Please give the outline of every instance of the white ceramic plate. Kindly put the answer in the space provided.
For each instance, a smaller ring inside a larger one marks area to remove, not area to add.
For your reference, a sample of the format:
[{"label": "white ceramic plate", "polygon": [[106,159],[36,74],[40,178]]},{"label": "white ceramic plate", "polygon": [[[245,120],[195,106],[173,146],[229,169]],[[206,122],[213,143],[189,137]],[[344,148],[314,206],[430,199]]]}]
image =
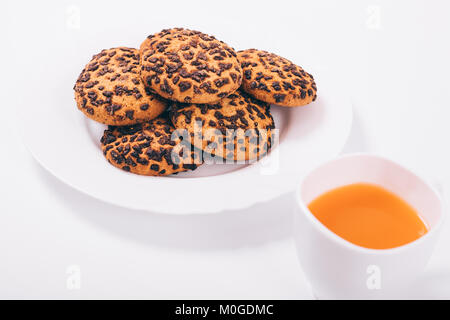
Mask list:
[{"label": "white ceramic plate", "polygon": [[[332,81],[316,76],[318,87],[318,100],[307,107],[292,108],[272,107],[272,112],[279,131],[279,145],[272,150],[268,157],[250,165],[216,164],[205,164],[194,171],[166,177],[154,177],[140,176],[125,172],[108,164],[101,151],[99,142],[104,126],[87,119],[76,107],[73,96],[72,86],[77,74],[61,77],[67,80],[54,82],[53,95],[42,92],[36,92],[35,101],[41,101],[38,108],[35,104],[25,104],[20,117],[23,125],[24,140],[31,152],[40,164],[62,181],[76,189],[103,201],[124,207],[162,213],[180,214],[217,212],[222,210],[243,208],[259,202],[266,201],[293,190],[299,175],[318,163],[339,154],[346,140],[351,126],[352,116],[351,104],[335,90]],[[41,100],[36,97],[43,93]]]},{"label": "white ceramic plate", "polygon": [[[290,33],[277,32],[276,42],[269,40],[263,32],[238,33],[247,27],[247,20],[239,20],[223,25],[226,20],[200,13],[201,19],[189,17],[190,21],[198,20],[204,24],[192,25],[186,22],[184,11],[174,10],[169,21],[165,15],[156,15],[151,19],[137,19],[135,14],[122,14],[124,6],[106,7],[90,2],[89,8],[82,8],[81,26],[72,26],[70,18],[64,27],[57,7],[45,8],[53,13],[47,14],[49,18],[34,26],[41,33],[45,33],[47,37],[31,37],[24,41],[16,40],[15,60],[11,61],[22,85],[7,94],[16,98],[24,142],[41,165],[62,181],[76,189],[98,199],[124,207],[163,213],[174,213],[179,214],[216,212],[227,209],[240,209],[262,201],[266,201],[293,190],[299,175],[318,163],[335,156],[340,152],[350,131],[352,118],[351,103],[340,93],[347,92],[339,87],[343,80],[341,75],[337,82],[330,78],[333,74],[313,50],[300,50],[288,37]],[[279,146],[263,161],[250,165],[203,165],[193,172],[167,177],[145,177],[127,173],[108,164],[101,151],[99,141],[103,127],[85,118],[76,107],[72,88],[81,70],[93,54],[104,48],[119,46],[138,47],[145,36],[171,25],[180,25],[213,34],[239,50],[253,46],[276,52],[301,65],[315,76],[318,87],[318,100],[309,106],[300,108],[271,108],[277,125],[281,132]],[[162,3],[157,9],[152,2],[152,10],[167,10]],[[98,12],[106,11],[104,15],[94,15]],[[31,53],[30,48],[39,48]]]}]

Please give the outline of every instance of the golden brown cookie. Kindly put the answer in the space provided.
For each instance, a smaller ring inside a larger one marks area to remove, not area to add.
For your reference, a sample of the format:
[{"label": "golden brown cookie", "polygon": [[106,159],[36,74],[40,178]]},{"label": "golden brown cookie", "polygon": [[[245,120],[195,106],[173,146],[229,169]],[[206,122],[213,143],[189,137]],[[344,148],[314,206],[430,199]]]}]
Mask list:
[{"label": "golden brown cookie", "polygon": [[167,102],[146,89],[139,76],[139,50],[130,48],[120,47],[104,50],[94,56],[81,73],[74,87],[76,100],[78,108],[88,117],[101,123],[111,125],[130,125],[150,120],[155,118],[161,114],[166,108]]},{"label": "golden brown cookie", "polygon": [[294,64],[290,61],[277,55],[265,51],[253,49],[250,49],[237,52],[243,71],[243,77],[242,86],[243,90],[260,100],[270,103],[288,107],[303,106],[310,103],[316,99],[317,95],[317,88],[313,76],[305,71],[300,67]]},{"label": "golden brown cookie", "polygon": [[170,29],[164,29],[160,32],[155,34],[150,35],[141,43],[140,48],[140,53],[149,48],[154,44],[155,44],[157,40],[161,39],[161,37],[180,31],[183,28],[174,28]]},{"label": "golden brown cookie", "polygon": [[242,80],[242,70],[234,49],[213,37],[200,32],[179,28],[162,31],[155,35],[149,36],[141,46],[141,77],[150,90],[170,100],[188,103],[214,103],[234,92],[240,87]]},{"label": "golden brown cookie", "polygon": [[273,131],[275,127],[274,121],[270,112],[270,105],[261,101],[256,100],[244,92],[239,90],[213,105],[173,103],[170,110],[170,117],[176,129],[183,129],[188,131],[186,137],[190,139],[191,144],[209,154],[229,160],[235,160],[240,161],[258,159],[265,155],[271,147]]},{"label": "golden brown cookie", "polygon": [[183,149],[179,136],[172,136],[174,128],[170,123],[168,119],[162,116],[144,123],[128,126],[111,126],[105,131],[101,141],[103,153],[108,161],[113,165],[126,171],[142,175],[157,176],[168,175],[179,172],[196,169],[201,162],[201,153],[193,151],[191,147]]}]

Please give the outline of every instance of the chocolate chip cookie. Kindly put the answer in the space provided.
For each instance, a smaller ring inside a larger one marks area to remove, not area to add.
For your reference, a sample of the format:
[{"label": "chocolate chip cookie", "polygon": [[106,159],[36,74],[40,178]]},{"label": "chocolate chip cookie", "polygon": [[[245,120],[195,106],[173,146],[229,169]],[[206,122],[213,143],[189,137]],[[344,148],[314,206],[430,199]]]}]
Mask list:
[{"label": "chocolate chip cookie", "polygon": [[266,154],[271,147],[273,131],[275,127],[274,121],[270,112],[270,105],[264,102],[256,100],[244,92],[239,90],[214,104],[195,104],[173,103],[170,109],[170,117],[175,128],[187,130],[184,140],[188,139],[191,144],[205,152],[204,156],[208,154],[228,160],[239,161],[258,159]]},{"label": "chocolate chip cookie", "polygon": [[250,49],[237,52],[243,71],[243,77],[242,86],[243,90],[260,100],[270,103],[288,107],[303,106],[312,102],[317,98],[317,88],[313,76],[305,71],[300,67],[294,64],[290,61],[277,55],[265,51],[253,49]]},{"label": "chocolate chip cookie", "polygon": [[141,46],[141,78],[151,91],[171,100],[188,103],[214,103],[234,92],[240,87],[242,80],[242,71],[235,50],[214,37],[197,31],[179,28],[165,30],[155,35],[150,35]]},{"label": "chocolate chip cookie", "polygon": [[155,176],[162,176],[184,171],[196,169],[201,163],[201,154],[190,146],[183,145],[179,136],[173,134],[174,128],[164,115],[147,122],[130,126],[110,126],[104,133],[101,139],[102,149],[107,160],[113,165],[126,171],[142,175]]},{"label": "chocolate chip cookie", "polygon": [[155,34],[150,35],[141,43],[140,48],[140,53],[142,53],[144,49],[145,50],[152,47],[152,45],[156,43],[156,40],[158,40],[162,37],[179,31],[183,29],[181,28],[173,28],[171,29],[164,29],[160,32]]},{"label": "chocolate chip cookie", "polygon": [[155,118],[161,114],[166,108],[167,104],[165,100],[160,98],[146,89],[139,76],[139,50],[130,48],[121,47],[103,50],[98,54],[94,55],[92,59],[83,70],[78,78],[74,87],[76,100],[78,108],[88,117],[101,123],[111,125],[130,125],[150,120]]}]

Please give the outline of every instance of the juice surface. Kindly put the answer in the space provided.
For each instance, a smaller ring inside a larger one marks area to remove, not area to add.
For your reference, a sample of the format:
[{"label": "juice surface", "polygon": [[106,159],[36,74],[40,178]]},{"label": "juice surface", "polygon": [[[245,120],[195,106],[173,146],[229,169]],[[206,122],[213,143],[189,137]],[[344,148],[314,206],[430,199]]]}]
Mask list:
[{"label": "juice surface", "polygon": [[427,227],[418,214],[410,205],[398,196],[379,186],[365,183],[357,183],[336,188],[323,194],[311,202],[308,207],[318,220],[337,235],[359,246],[374,249],[386,249],[400,246],[416,240],[427,232]]}]

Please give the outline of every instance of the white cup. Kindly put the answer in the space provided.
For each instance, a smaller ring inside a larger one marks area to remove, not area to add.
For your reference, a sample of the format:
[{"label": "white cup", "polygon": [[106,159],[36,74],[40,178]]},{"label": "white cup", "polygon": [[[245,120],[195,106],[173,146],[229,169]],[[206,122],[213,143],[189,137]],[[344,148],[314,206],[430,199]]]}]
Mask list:
[{"label": "white cup", "polygon": [[[432,253],[444,216],[442,200],[434,188],[416,175],[398,164],[378,156],[363,154],[353,154],[343,156],[319,166],[303,178],[295,194],[294,236],[300,263],[316,297],[320,299],[388,299],[405,297],[405,291],[423,270]],[[368,249],[353,244],[335,234],[322,224],[308,209],[308,204],[318,196],[330,190],[341,186],[360,182],[372,183],[383,187],[399,196],[415,208],[429,229],[427,233],[413,242],[391,249]]]}]

